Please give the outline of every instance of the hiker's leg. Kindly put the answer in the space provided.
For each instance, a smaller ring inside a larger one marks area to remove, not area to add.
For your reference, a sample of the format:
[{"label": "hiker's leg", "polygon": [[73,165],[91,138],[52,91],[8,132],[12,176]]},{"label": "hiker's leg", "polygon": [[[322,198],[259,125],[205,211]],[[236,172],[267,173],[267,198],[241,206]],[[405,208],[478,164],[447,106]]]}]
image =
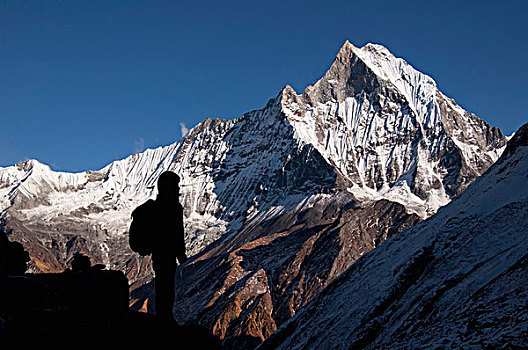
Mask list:
[{"label": "hiker's leg", "polygon": [[155,290],[156,288],[155,301],[156,315],[163,319],[173,320],[173,307],[175,295],[174,284],[174,277],[176,269],[176,258],[172,256],[161,256],[153,254],[152,261],[153,259],[153,266],[155,273]]}]

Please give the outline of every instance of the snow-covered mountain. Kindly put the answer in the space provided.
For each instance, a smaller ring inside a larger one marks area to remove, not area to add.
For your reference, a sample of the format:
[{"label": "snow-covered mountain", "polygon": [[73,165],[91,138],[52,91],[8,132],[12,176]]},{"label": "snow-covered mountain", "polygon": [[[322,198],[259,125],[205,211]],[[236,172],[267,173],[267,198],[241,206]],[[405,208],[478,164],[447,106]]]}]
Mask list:
[{"label": "snow-covered mountain", "polygon": [[528,344],[528,309],[526,305],[528,298],[528,123],[515,134],[500,160],[455,200],[440,210],[434,217],[415,226],[390,239],[360,259],[332,283],[295,316],[262,344],[261,349],[353,349],[466,348],[526,348]]},{"label": "snow-covered mountain", "polygon": [[296,95],[290,88],[286,88],[284,95],[286,102],[283,109],[300,140],[310,144],[320,152],[328,163],[333,165],[349,182],[348,190],[360,197],[390,199],[405,205],[423,217],[428,217],[462,190],[499,157],[505,143],[500,131],[459,107],[454,101],[441,93],[432,78],[414,69],[402,59],[394,56],[385,48],[379,45],[368,44],[360,50],[347,42],[340,51],[328,72],[313,86],[309,86],[301,96]]},{"label": "snow-covered mountain", "polygon": [[[314,284],[293,301],[290,294],[300,290],[284,286],[284,298],[290,306],[281,305],[281,316],[272,314],[263,334],[268,334],[290,317],[322,288],[359,257],[391,235],[432,214],[461,192],[499,158],[507,141],[499,130],[464,110],[440,92],[432,79],[416,70],[382,46],[370,44],[358,49],[346,41],[325,76],[299,95],[288,85],[262,109],[253,111],[233,120],[207,119],[191,130],[185,138],[171,145],[145,151],[114,162],[100,170],[73,174],[56,172],[34,160],[0,169],[0,205],[2,225],[31,252],[35,272],[63,270],[74,253],[81,251],[111,268],[125,271],[129,279],[138,286],[152,279],[147,259],[141,259],[128,249],[126,233],[132,209],[156,194],[156,179],[162,171],[173,170],[181,176],[182,203],[185,209],[186,241],[191,255],[201,252],[210,244],[216,242],[195,261],[235,257],[244,245],[274,234],[299,233],[290,237],[292,247],[284,256],[282,263],[302,250],[312,257],[327,246],[315,244],[321,236],[338,241],[319,272],[325,275],[318,283],[317,259],[311,270],[295,269]],[[231,283],[220,279],[219,296],[238,282],[235,265],[221,265],[231,272]],[[246,332],[240,329],[230,330],[220,318],[202,321],[217,324],[223,337]],[[264,282],[265,270],[255,278]],[[197,316],[200,310],[196,309],[187,314]],[[223,310],[231,304],[225,303],[216,310]],[[352,222],[362,227],[355,232]],[[204,282],[212,277],[203,274]]]}]

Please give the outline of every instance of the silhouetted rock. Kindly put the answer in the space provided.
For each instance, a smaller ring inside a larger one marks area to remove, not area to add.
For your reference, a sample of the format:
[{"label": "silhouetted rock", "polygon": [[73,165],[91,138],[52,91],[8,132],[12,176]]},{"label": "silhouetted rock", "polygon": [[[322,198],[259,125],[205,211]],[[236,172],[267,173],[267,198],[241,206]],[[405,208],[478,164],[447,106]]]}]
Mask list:
[{"label": "silhouetted rock", "polygon": [[19,242],[9,241],[9,240],[3,231],[0,231],[0,277],[4,277],[4,279],[6,275],[19,275],[24,274],[27,269],[27,264],[30,260],[29,254]]},{"label": "silhouetted rock", "polygon": [[128,281],[122,272],[104,270],[100,270],[101,266],[91,266],[86,256],[79,255],[72,262],[72,268],[61,273],[49,274],[25,274],[17,276],[7,275],[2,282],[0,305],[0,349],[52,348],[54,349],[91,348],[143,349],[155,348],[168,345],[191,344],[198,349],[220,349],[220,343],[207,329],[197,326],[180,327],[176,322],[167,322],[153,315],[132,311],[128,309],[129,296]]}]

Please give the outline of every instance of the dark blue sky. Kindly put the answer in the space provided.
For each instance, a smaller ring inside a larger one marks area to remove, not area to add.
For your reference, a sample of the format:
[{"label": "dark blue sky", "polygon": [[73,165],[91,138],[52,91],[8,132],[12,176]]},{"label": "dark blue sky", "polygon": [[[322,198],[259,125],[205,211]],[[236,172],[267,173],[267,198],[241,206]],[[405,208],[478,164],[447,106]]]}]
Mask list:
[{"label": "dark blue sky", "polygon": [[528,53],[526,19],[528,12],[526,1],[266,1],[98,1],[0,1],[0,166],[6,166],[33,157],[57,170],[76,171],[101,168],[110,162],[145,148],[173,143],[181,137],[181,122],[189,129],[207,117],[233,118],[261,107],[285,85],[290,84],[299,92],[322,76],[346,39],[359,47],[369,42],[381,44],[436,80],[441,90],[463,107],[510,134],[528,120],[526,90]]}]

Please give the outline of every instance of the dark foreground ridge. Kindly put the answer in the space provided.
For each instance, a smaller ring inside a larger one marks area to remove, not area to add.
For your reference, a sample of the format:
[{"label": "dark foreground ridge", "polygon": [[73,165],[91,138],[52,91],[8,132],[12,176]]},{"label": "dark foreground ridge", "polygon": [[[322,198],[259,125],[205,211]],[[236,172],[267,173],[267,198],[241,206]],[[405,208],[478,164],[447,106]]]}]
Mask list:
[{"label": "dark foreground ridge", "polygon": [[83,348],[113,347],[125,349],[147,349],[157,345],[169,345],[180,346],[188,343],[200,349],[220,349],[220,343],[204,328],[197,326],[178,326],[177,324],[160,321],[154,315],[128,310],[128,285],[123,274],[116,271],[92,271],[92,272],[32,275],[8,277],[6,283],[2,285],[3,293],[0,326],[0,349],[44,348],[48,345],[54,349],[61,348],[73,349],[79,346]]},{"label": "dark foreground ridge", "polygon": [[200,349],[221,349],[219,341],[211,335],[207,329],[197,326],[184,326],[159,320],[156,316],[129,310],[129,284],[123,273],[116,271],[102,270],[102,266],[91,266],[85,263],[82,258],[76,261],[77,265],[72,263],[72,270],[53,274],[23,274],[22,263],[15,269],[16,263],[6,267],[6,263],[15,256],[21,263],[25,259],[25,255],[16,250],[17,254],[12,254],[13,249],[19,246],[7,240],[4,233],[0,231],[0,254],[2,258],[0,277],[0,349],[52,348],[57,349],[97,348],[136,349],[147,349],[161,345],[181,348],[188,344]]}]

